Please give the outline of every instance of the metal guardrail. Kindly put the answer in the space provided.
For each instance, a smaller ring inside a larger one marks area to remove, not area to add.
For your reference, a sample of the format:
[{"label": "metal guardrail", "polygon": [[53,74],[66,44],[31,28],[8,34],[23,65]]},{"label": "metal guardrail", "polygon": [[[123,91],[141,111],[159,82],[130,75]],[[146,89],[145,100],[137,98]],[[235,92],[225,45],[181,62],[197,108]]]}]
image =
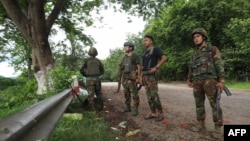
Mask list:
[{"label": "metal guardrail", "polygon": [[0,120],[0,141],[28,141],[47,140],[53,131],[58,121],[71,101],[73,97],[69,95],[71,89],[67,89],[57,94],[35,104],[21,111],[10,116]]}]

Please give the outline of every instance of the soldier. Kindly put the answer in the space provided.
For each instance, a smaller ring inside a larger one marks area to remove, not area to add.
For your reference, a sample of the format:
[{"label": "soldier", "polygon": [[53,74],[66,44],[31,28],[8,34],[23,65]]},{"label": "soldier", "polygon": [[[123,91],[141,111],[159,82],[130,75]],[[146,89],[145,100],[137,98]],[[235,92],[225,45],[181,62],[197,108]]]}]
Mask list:
[{"label": "soldier", "polygon": [[131,42],[125,42],[124,45],[124,49],[126,54],[123,59],[120,65],[121,71],[122,73],[121,80],[120,80],[122,85],[124,89],[124,94],[126,107],[123,113],[130,112],[131,110],[131,96],[133,96],[134,105],[134,109],[132,110],[131,115],[134,116],[138,115],[139,99],[139,97],[138,92],[136,88],[136,84],[140,82],[139,81],[141,74],[141,69],[140,60],[138,56],[134,53],[133,54],[134,46]]},{"label": "soldier", "polygon": [[164,119],[162,107],[158,93],[158,83],[157,85],[158,79],[156,75],[156,71],[162,66],[162,64],[166,62],[167,58],[162,52],[160,49],[153,46],[153,37],[149,35],[145,35],[144,38],[144,45],[146,50],[144,54],[143,53],[142,68],[142,83],[144,84],[146,92],[148,102],[151,112],[147,114],[148,115],[143,118],[146,119],[146,120],[154,118],[156,122],[162,121]]},{"label": "soldier", "polygon": [[225,80],[224,78],[225,74],[224,69],[224,62],[221,57],[219,49],[216,47],[206,43],[208,36],[207,32],[202,28],[197,28],[192,32],[192,36],[196,49],[192,55],[191,58],[187,80],[188,86],[193,88],[193,93],[195,101],[196,107],[196,115],[197,121],[196,125],[191,128],[191,130],[196,132],[201,131],[205,131],[205,118],[206,116],[204,103],[206,95],[209,101],[212,110],[212,114],[214,125],[214,130],[212,136],[214,138],[221,138],[221,127],[223,124],[222,108],[218,107],[216,109],[216,90],[218,89],[221,93],[224,88],[224,84]]},{"label": "soldier", "polygon": [[94,107],[95,101],[94,101],[95,96],[96,96],[98,104],[97,110],[102,110],[103,108],[103,99],[101,89],[101,80],[100,76],[104,74],[104,69],[103,65],[99,59],[95,57],[99,54],[98,53],[96,49],[97,48],[91,47],[88,52],[89,57],[84,59],[83,64],[80,70],[80,73],[84,76],[86,77],[86,85],[88,93],[88,99],[90,108],[93,110],[95,109],[95,105]]}]

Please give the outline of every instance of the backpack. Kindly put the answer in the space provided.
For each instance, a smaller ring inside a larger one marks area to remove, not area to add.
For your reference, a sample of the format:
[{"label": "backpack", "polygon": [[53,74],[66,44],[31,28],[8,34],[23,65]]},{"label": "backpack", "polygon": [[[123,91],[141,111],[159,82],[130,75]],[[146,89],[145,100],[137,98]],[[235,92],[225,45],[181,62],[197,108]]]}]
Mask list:
[{"label": "backpack", "polygon": [[98,59],[94,58],[88,58],[86,61],[85,75],[86,74],[88,76],[100,75],[101,73],[99,68],[100,64],[100,61]]}]

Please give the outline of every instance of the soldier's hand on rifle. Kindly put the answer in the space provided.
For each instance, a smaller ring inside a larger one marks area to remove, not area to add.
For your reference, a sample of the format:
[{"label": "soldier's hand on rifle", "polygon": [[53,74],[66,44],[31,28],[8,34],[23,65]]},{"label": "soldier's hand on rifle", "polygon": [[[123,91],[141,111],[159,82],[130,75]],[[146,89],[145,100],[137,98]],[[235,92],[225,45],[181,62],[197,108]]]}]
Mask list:
[{"label": "soldier's hand on rifle", "polygon": [[155,67],[154,68],[150,68],[149,72],[150,70],[150,73],[154,73],[159,69]]},{"label": "soldier's hand on rifle", "polygon": [[220,92],[222,92],[224,88],[224,83],[223,82],[219,82],[218,81],[217,86],[220,90]]}]

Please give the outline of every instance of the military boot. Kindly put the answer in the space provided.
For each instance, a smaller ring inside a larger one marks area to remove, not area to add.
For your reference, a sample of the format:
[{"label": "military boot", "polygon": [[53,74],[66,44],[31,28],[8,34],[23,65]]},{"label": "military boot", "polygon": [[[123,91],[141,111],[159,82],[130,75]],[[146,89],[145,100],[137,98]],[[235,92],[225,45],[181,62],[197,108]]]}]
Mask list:
[{"label": "military boot", "polygon": [[122,113],[130,112],[131,111],[131,107],[132,106],[128,105],[127,106]]},{"label": "military boot", "polygon": [[217,125],[215,125],[214,130],[211,136],[216,139],[220,139],[221,137],[221,126]]},{"label": "military boot", "polygon": [[199,132],[204,131],[206,130],[205,123],[204,121],[199,121],[195,124],[197,125],[193,125],[195,126],[191,127],[191,131],[195,132]]},{"label": "military boot", "polygon": [[137,116],[138,114],[138,108],[136,108],[132,110],[131,115],[133,116]]}]

